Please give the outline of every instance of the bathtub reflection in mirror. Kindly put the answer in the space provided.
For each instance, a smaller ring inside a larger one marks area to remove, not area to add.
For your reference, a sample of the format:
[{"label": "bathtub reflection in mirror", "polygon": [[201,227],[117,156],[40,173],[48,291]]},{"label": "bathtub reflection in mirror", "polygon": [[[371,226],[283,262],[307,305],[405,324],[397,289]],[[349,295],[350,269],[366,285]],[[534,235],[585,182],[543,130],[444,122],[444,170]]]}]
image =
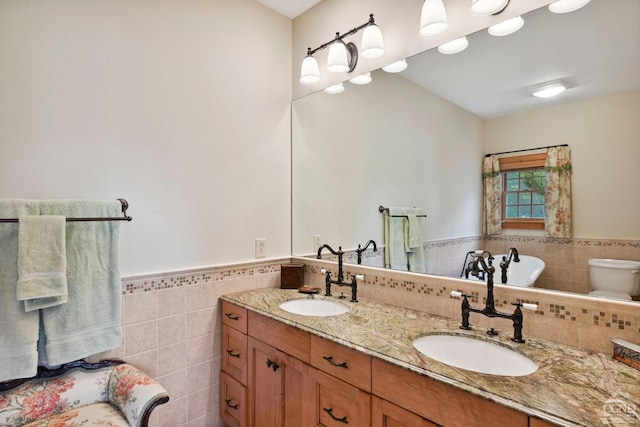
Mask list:
[{"label": "bathtub reflection in mirror", "polygon": [[[312,257],[316,240],[352,251],[373,238],[381,247],[378,253],[364,252],[362,264],[383,267],[383,221],[378,206],[411,206],[421,208],[428,216],[420,221],[427,273],[458,277],[467,252],[483,248],[498,255],[516,246],[522,255],[541,258],[547,265],[534,286],[586,294],[591,291],[587,260],[591,258],[640,259],[640,200],[637,189],[640,173],[637,161],[640,157],[640,81],[640,3],[634,0],[592,0],[585,8],[570,14],[554,16],[545,8],[526,14],[524,28],[508,37],[489,37],[485,31],[471,35],[469,49],[458,55],[441,55],[432,50],[408,59],[409,68],[399,75],[374,70],[370,85],[358,86],[347,83],[345,92],[334,97],[320,92],[295,100],[292,106],[292,254]],[[573,239],[548,239],[541,233],[522,230],[501,235],[481,236],[481,164],[484,154],[568,143],[572,151],[572,172]],[[528,87],[537,82],[563,77],[573,85],[559,99],[542,101],[529,96]],[[508,110],[498,108],[508,98],[520,100]],[[345,262],[356,262],[353,252],[345,255]],[[550,34],[553,46],[539,44]]]}]

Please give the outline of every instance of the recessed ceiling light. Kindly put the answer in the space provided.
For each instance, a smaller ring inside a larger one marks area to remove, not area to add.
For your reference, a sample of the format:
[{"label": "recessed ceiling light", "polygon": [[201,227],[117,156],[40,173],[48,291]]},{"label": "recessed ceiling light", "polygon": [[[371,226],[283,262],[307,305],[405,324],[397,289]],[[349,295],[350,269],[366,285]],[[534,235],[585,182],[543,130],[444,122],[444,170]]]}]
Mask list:
[{"label": "recessed ceiling light", "polygon": [[542,84],[531,88],[531,92],[533,96],[540,98],[548,98],[556,96],[563,92],[567,89],[565,84],[561,81],[555,81]]},{"label": "recessed ceiling light", "polygon": [[488,30],[489,34],[496,36],[505,36],[513,33],[519,30],[524,24],[524,19],[520,16],[515,17],[489,27]]},{"label": "recessed ceiling light", "polygon": [[438,52],[445,54],[455,54],[463,51],[468,47],[469,43],[466,37],[459,38],[439,46],[438,47]]},{"label": "recessed ceiling light", "polygon": [[408,66],[406,59],[402,59],[402,60],[392,63],[383,67],[382,66],[383,71],[390,73],[398,73],[404,71]]},{"label": "recessed ceiling light", "polygon": [[339,83],[334,85],[333,85],[323,89],[323,93],[324,92],[328,94],[338,94],[343,92],[344,91],[344,87],[343,83]]},{"label": "recessed ceiling light", "polygon": [[372,73],[368,72],[367,73],[351,78],[349,81],[354,84],[359,85],[364,85],[370,83],[372,80],[371,74]]},{"label": "recessed ceiling light", "polygon": [[554,13],[567,13],[572,12],[581,8],[587,4],[591,0],[559,0],[549,5],[549,10]]}]

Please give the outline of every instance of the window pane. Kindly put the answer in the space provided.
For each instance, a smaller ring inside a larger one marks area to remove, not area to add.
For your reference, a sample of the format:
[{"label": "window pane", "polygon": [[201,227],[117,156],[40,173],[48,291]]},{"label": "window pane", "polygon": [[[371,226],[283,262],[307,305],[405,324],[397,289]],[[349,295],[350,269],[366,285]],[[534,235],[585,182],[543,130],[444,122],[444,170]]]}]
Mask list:
[{"label": "window pane", "polygon": [[532,204],[540,204],[544,205],[545,202],[544,197],[544,192],[539,191],[531,193],[533,194]]},{"label": "window pane", "polygon": [[507,193],[506,196],[506,203],[508,206],[513,205],[517,205],[518,203],[518,194],[516,193]]},{"label": "window pane", "polygon": [[542,178],[536,177],[533,182],[533,189],[536,190],[544,190],[545,186],[545,179],[543,176]]},{"label": "window pane", "polygon": [[507,182],[507,191],[517,191],[520,189],[519,186],[519,180],[517,179],[509,179]]},{"label": "window pane", "polygon": [[530,177],[528,178],[522,177],[520,181],[520,190],[527,190],[531,189],[532,183],[532,178]]},{"label": "window pane", "polygon": [[533,205],[533,218],[544,218],[545,216],[545,206],[543,205]]},{"label": "window pane", "polygon": [[518,210],[517,206],[513,206],[511,207],[507,207],[505,211],[506,218],[511,219],[517,218],[518,216]]},{"label": "window pane", "polygon": [[531,206],[520,206],[519,209],[519,218],[531,218]]},{"label": "window pane", "polygon": [[518,179],[519,177],[519,173],[517,172],[508,172],[506,173],[507,179]]},{"label": "window pane", "polygon": [[523,192],[519,193],[519,204],[522,205],[530,205],[531,203],[531,193],[529,192]]},{"label": "window pane", "polygon": [[534,170],[533,173],[534,177],[540,177],[544,178],[546,175],[546,171],[542,170]]}]

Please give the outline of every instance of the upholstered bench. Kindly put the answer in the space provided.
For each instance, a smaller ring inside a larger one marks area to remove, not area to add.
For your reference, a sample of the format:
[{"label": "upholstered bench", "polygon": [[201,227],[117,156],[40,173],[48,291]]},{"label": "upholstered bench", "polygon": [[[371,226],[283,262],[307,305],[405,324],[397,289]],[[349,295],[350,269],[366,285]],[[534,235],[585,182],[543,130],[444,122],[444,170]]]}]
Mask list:
[{"label": "upholstered bench", "polygon": [[169,400],[168,392],[157,382],[136,368],[121,361],[111,360],[93,364],[82,361],[71,362],[56,369],[39,368],[37,376],[31,378],[14,380],[0,383],[0,426],[56,427],[89,426],[93,425],[119,427],[124,426],[147,427],[151,412],[157,405],[165,403]]}]

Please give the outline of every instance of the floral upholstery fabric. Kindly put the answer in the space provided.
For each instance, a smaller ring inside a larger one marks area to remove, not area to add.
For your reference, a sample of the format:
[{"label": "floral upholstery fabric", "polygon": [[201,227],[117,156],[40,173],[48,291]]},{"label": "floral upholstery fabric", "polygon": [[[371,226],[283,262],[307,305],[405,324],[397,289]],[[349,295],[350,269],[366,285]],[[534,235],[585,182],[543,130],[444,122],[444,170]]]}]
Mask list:
[{"label": "floral upholstery fabric", "polygon": [[69,427],[97,425],[102,426],[140,426],[144,412],[157,398],[167,396],[167,392],[161,385],[144,373],[128,364],[119,365],[91,371],[74,369],[61,376],[48,379],[37,378],[8,391],[0,394],[0,426],[5,427],[27,426],[32,427]]}]

